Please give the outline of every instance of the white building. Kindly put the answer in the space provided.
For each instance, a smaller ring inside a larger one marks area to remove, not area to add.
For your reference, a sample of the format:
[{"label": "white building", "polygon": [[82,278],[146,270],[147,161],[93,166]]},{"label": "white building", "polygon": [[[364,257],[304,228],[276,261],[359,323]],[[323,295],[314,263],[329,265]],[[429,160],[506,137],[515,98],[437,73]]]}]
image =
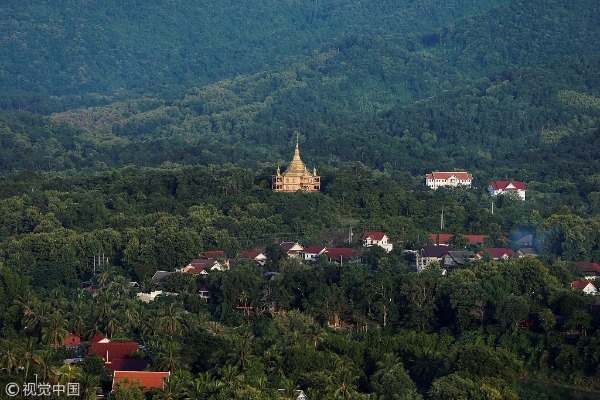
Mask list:
[{"label": "white building", "polygon": [[446,172],[435,171],[430,174],[426,174],[426,186],[433,189],[436,189],[443,186],[448,187],[455,187],[460,186],[470,188],[472,183],[472,175],[466,172],[462,171]]},{"label": "white building", "polygon": [[386,233],[382,232],[370,231],[371,232],[366,232],[362,235],[363,245],[365,247],[370,247],[376,245],[383,248],[386,252],[390,252],[393,248],[393,244],[389,243],[389,239]]},{"label": "white building", "polygon": [[515,193],[519,195],[522,200],[525,200],[526,187],[525,183],[516,181],[495,181],[490,183],[489,189],[490,195],[494,196],[507,193]]}]

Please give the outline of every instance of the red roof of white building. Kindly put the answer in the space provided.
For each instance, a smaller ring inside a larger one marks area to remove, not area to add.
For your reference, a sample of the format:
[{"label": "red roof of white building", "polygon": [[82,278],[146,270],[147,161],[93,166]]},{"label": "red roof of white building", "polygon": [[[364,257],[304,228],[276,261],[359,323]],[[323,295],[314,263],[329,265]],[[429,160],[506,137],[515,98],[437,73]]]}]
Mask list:
[{"label": "red roof of white building", "polygon": [[130,386],[138,386],[142,387],[143,391],[147,391],[152,388],[164,389],[164,379],[169,379],[170,372],[161,372],[139,371],[115,371],[113,380],[112,391],[116,390],[119,384]]},{"label": "red roof of white building", "polygon": [[362,237],[363,240],[366,239],[370,238],[371,240],[380,241],[386,236],[386,233],[385,232],[373,231],[368,231],[363,234]]},{"label": "red roof of white building", "polygon": [[587,286],[591,284],[595,289],[597,289],[593,282],[589,280],[577,280],[572,282],[572,286],[574,289],[578,289],[582,290],[586,288]]},{"label": "red roof of white building", "polygon": [[526,186],[525,183],[516,181],[495,181],[490,183],[492,187],[495,191],[499,190],[505,191],[516,190],[526,190]]},{"label": "red roof of white building", "polygon": [[327,257],[330,259],[343,262],[344,260],[349,259],[355,258],[357,254],[355,250],[351,248],[329,248],[326,252]]},{"label": "red roof of white building", "polygon": [[322,246],[308,246],[301,251],[301,253],[310,254],[320,254],[326,250],[326,248]]},{"label": "red roof of white building", "polygon": [[462,171],[446,172],[435,171],[430,174],[427,174],[426,177],[428,179],[437,179],[446,180],[453,176],[460,180],[472,180],[472,176],[470,173]]},{"label": "red roof of white building", "polygon": [[496,260],[498,259],[512,256],[514,254],[514,250],[513,250],[509,248],[487,248],[477,254],[482,255],[486,254],[485,253],[489,254],[490,258]]}]

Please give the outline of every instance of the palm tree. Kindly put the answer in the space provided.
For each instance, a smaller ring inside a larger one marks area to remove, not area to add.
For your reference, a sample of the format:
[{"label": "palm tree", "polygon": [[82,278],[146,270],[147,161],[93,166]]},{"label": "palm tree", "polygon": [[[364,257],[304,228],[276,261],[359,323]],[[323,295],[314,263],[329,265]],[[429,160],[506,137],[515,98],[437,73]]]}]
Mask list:
[{"label": "palm tree", "polygon": [[193,400],[203,400],[207,398],[215,386],[215,382],[211,372],[207,370],[206,372],[200,373],[198,377],[189,382],[186,388],[185,395],[186,393],[186,399]]},{"label": "palm tree", "polygon": [[60,313],[56,312],[49,317],[47,322],[47,326],[42,328],[42,339],[43,343],[56,347],[62,345],[66,336],[68,335],[68,331],[65,328],[66,324],[66,320]]},{"label": "palm tree", "polygon": [[327,336],[326,332],[321,328],[322,327],[315,323],[311,324],[308,328],[308,334],[312,344],[314,352],[315,351],[317,351],[319,342],[322,342]]},{"label": "palm tree", "polygon": [[7,369],[9,374],[15,371],[19,365],[21,358],[21,350],[17,341],[11,340],[5,340],[0,347],[0,366]]},{"label": "palm tree", "polygon": [[54,351],[49,349],[39,350],[38,356],[36,360],[36,370],[39,376],[39,380],[43,382],[47,382],[53,377],[55,368],[54,365]]},{"label": "palm tree", "polygon": [[80,392],[84,400],[97,399],[97,394],[100,389],[100,380],[99,376],[92,374],[83,374],[83,377],[81,381],[81,390]]},{"label": "palm tree", "polygon": [[330,378],[330,385],[328,385],[327,389],[335,399],[348,399],[357,393],[356,390],[356,382],[358,378],[358,375],[344,364],[340,363]]},{"label": "palm tree", "polygon": [[278,389],[279,398],[286,400],[294,400],[297,387],[296,383],[292,379],[284,378],[280,382],[280,389]]},{"label": "palm tree", "polygon": [[231,355],[231,360],[235,362],[236,365],[240,367],[241,371],[245,369],[253,356],[252,353],[252,343],[253,335],[246,333],[241,336],[235,336],[232,338],[233,342],[233,351]]},{"label": "palm tree", "polygon": [[164,379],[164,385],[163,392],[159,394],[158,399],[169,400],[178,400],[183,396],[185,388],[185,382],[189,381],[190,377],[189,372],[185,371],[179,371],[170,375],[169,379]]},{"label": "palm tree", "polygon": [[44,326],[46,325],[52,309],[49,303],[43,302],[37,302],[27,309],[24,312],[23,324],[26,332],[30,333],[34,333],[40,335]]},{"label": "palm tree", "polygon": [[156,363],[156,369],[164,371],[174,371],[180,369],[182,366],[181,358],[179,352],[180,348],[178,343],[171,341],[163,345],[159,345],[158,352],[158,359]]},{"label": "palm tree", "polygon": [[24,364],[25,376],[25,380],[27,383],[28,374],[32,364],[35,364],[39,358],[39,350],[37,350],[37,344],[36,340],[32,337],[27,337],[22,346],[22,357]]},{"label": "palm tree", "polygon": [[65,384],[70,383],[75,381],[80,382],[83,377],[83,372],[81,368],[72,364],[64,364],[56,371],[56,375],[60,383]]},{"label": "palm tree", "polygon": [[180,332],[184,328],[182,314],[180,309],[171,304],[164,312],[159,321],[160,326],[164,329],[167,334],[171,337],[176,333]]}]

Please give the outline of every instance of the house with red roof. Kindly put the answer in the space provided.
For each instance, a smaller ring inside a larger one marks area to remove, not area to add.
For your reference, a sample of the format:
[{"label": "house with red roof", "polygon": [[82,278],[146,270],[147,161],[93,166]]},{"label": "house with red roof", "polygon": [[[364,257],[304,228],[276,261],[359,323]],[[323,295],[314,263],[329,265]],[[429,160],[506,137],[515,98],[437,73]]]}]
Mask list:
[{"label": "house with red roof", "polygon": [[264,265],[265,264],[267,260],[267,256],[264,254],[258,251],[241,251],[240,255],[237,260],[251,260],[255,262],[260,265]]},{"label": "house with red roof", "polygon": [[370,247],[376,245],[382,247],[386,252],[390,252],[393,248],[393,244],[389,243],[389,238],[385,232],[375,231],[368,231],[363,234],[361,238],[363,241],[363,247]]},{"label": "house with red roof", "polygon": [[87,350],[87,355],[96,354],[105,361],[105,367],[111,371],[119,370],[138,371],[144,370],[148,363],[146,359],[132,357],[133,353],[137,352],[139,347],[138,342],[97,342],[92,344]]},{"label": "house with red roof", "polygon": [[582,261],[574,263],[574,267],[587,279],[594,279],[600,275],[600,264],[593,262],[589,262]]},{"label": "house with red roof", "polygon": [[470,173],[463,171],[445,172],[435,171],[430,174],[426,174],[426,186],[434,190],[440,187],[456,187],[460,186],[470,188],[472,183],[472,176]]},{"label": "house with red roof", "polygon": [[571,285],[573,289],[580,290],[587,294],[595,295],[599,294],[598,289],[595,285],[592,280],[575,280],[577,281],[573,281]]},{"label": "house with red roof", "polygon": [[178,272],[196,274],[207,275],[211,271],[225,271],[227,268],[218,261],[214,259],[193,259],[189,264],[182,268],[177,269],[174,271]]},{"label": "house with red roof", "polygon": [[329,262],[336,262],[342,264],[345,262],[356,262],[357,258],[357,253],[354,249],[350,248],[328,248],[325,253]]},{"label": "house with red roof", "polygon": [[117,390],[119,386],[123,385],[126,386],[139,386],[145,392],[153,388],[157,388],[164,391],[164,382],[170,378],[170,372],[133,371],[123,371],[115,370],[113,377],[112,391]]},{"label": "house with red roof", "polygon": [[298,242],[282,242],[279,246],[287,255],[290,258],[296,258],[300,257],[300,253],[303,249],[303,245],[302,247]]},{"label": "house with red roof", "polygon": [[326,252],[327,248],[322,246],[308,246],[303,249],[300,253],[301,258],[305,261],[317,261],[320,256],[324,253]]},{"label": "house with red roof", "polygon": [[515,252],[509,248],[487,248],[477,253],[477,257],[480,259],[484,258],[487,253],[492,260],[505,260],[509,258],[514,256]]},{"label": "house with red roof", "polygon": [[514,193],[518,195],[522,200],[525,200],[526,187],[525,183],[516,181],[492,181],[489,187],[489,191],[492,196],[495,196],[508,193]]},{"label": "house with red roof", "polygon": [[229,269],[230,263],[229,264],[229,259],[224,251],[220,250],[211,250],[209,251],[205,251],[200,254],[200,259],[209,260],[217,260],[228,269]]},{"label": "house with red roof", "polygon": [[[453,234],[434,233],[430,233],[429,236],[430,241],[435,245],[444,246],[449,246],[452,242]],[[473,246],[481,246],[484,242],[487,237],[486,235],[478,235],[468,234],[463,236],[468,240],[469,244]]]},{"label": "house with red roof", "polygon": [[110,342],[110,339],[109,339],[104,335],[100,333],[98,333],[92,337],[88,342],[93,344],[96,343],[106,343]]}]

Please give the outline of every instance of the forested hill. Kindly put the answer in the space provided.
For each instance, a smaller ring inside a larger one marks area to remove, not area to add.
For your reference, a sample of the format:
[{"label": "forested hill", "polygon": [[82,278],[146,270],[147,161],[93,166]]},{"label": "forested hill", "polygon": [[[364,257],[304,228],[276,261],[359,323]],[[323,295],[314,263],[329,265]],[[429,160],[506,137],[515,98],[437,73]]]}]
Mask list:
[{"label": "forested hill", "polygon": [[[500,5],[489,11],[433,29],[404,35],[353,35],[333,40],[329,50],[278,69],[226,79],[187,91],[172,101],[150,96],[55,114],[53,119],[69,125],[26,117],[7,117],[3,138],[3,170],[16,168],[49,169],[80,168],[101,162],[112,167],[126,164],[157,165],[167,161],[189,164],[243,163],[247,166],[288,160],[293,130],[301,133],[303,151],[310,163],[334,165],[354,160],[379,169],[391,168],[417,175],[434,168],[470,168],[485,180],[499,174],[506,178],[541,180],[552,177],[540,162],[530,166],[529,160],[539,160],[558,151],[569,168],[559,168],[557,173],[578,176],[574,171],[594,164],[593,148],[577,144],[593,142],[598,129],[598,103],[600,74],[597,68],[600,43],[599,13],[594,1],[533,1]],[[17,154],[32,154],[25,158]]]},{"label": "forested hill", "polygon": [[0,41],[3,50],[0,56],[0,91],[4,92],[5,106],[12,101],[27,107],[27,100],[49,101],[44,95],[58,96],[69,95],[72,102],[84,100],[91,104],[99,99],[86,96],[91,93],[127,95],[132,90],[142,93],[174,94],[185,88],[287,64],[330,46],[332,41],[350,34],[389,34],[400,35],[423,33],[452,22],[459,18],[482,12],[507,0],[450,1],[422,0],[377,1],[355,0],[342,2],[334,0],[279,0],[198,2],[193,0],[124,2],[115,0],[103,1],[21,1],[9,0],[0,5]]}]

